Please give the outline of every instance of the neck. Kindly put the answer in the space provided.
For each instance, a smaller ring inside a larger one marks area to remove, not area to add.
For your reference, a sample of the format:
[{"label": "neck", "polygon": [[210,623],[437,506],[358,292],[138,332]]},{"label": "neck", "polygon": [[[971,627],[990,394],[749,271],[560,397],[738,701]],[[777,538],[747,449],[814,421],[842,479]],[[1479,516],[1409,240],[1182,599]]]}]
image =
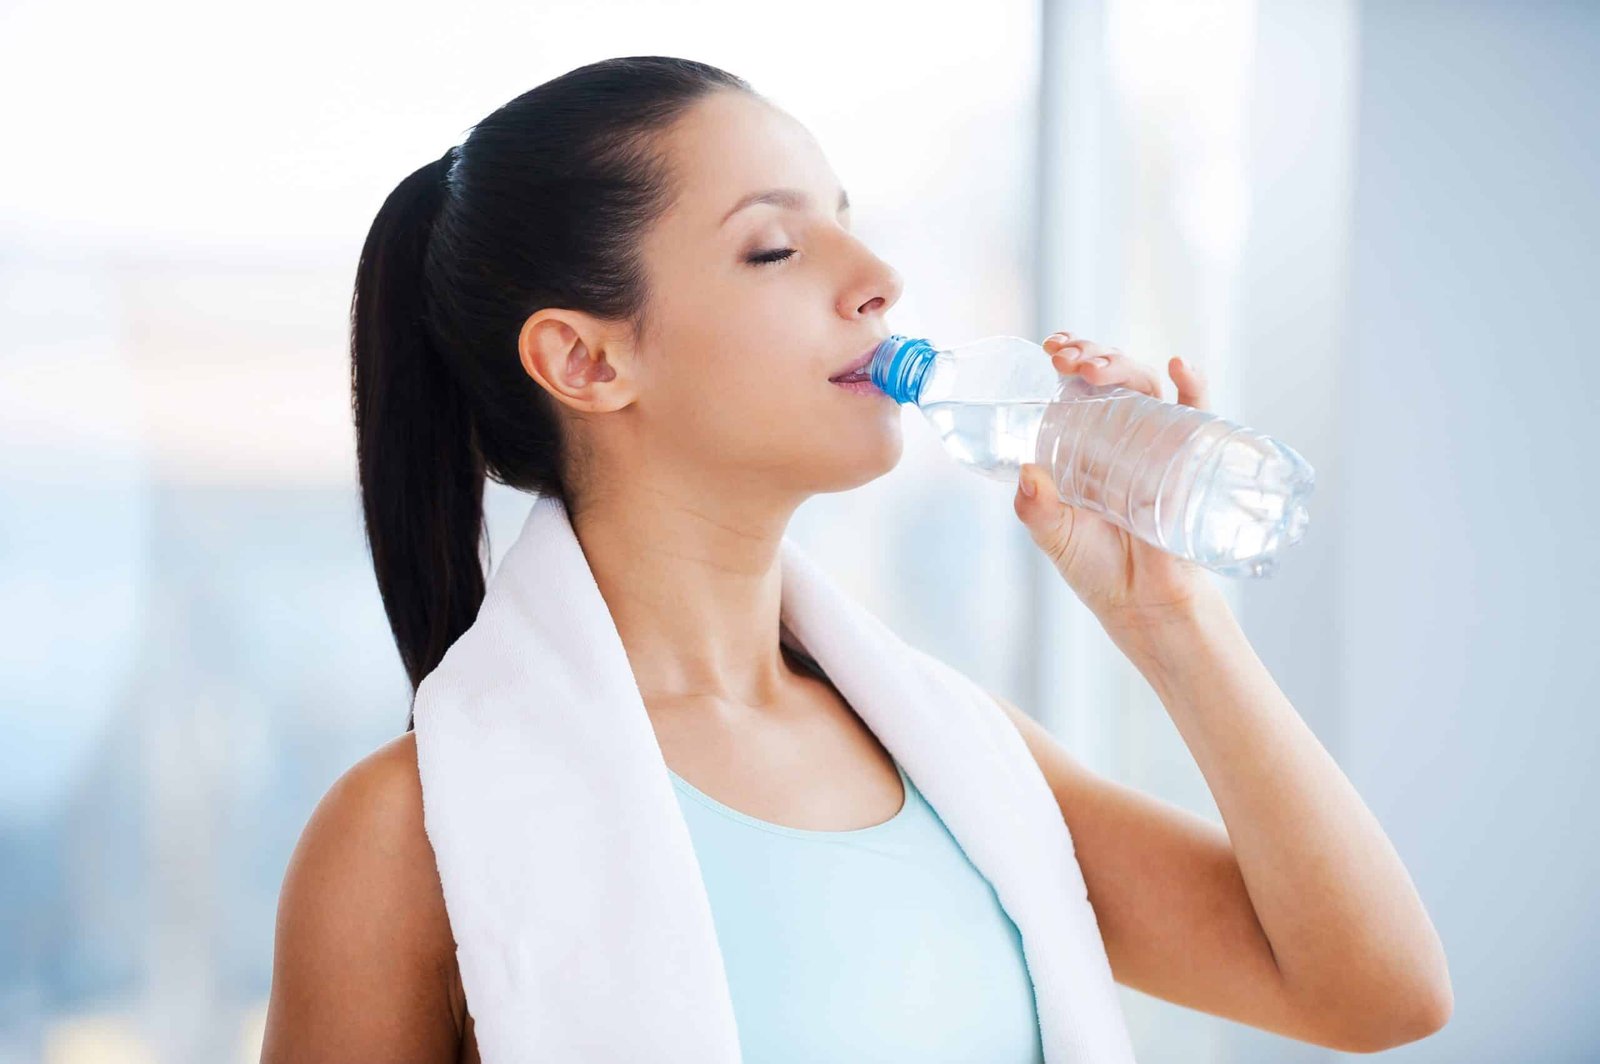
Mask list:
[{"label": "neck", "polygon": [[742,509],[702,498],[679,499],[657,491],[642,498],[615,495],[587,501],[568,514],[597,584],[610,611],[644,700],[711,699],[755,708],[775,703],[794,676],[780,649],[781,544],[790,511]]}]

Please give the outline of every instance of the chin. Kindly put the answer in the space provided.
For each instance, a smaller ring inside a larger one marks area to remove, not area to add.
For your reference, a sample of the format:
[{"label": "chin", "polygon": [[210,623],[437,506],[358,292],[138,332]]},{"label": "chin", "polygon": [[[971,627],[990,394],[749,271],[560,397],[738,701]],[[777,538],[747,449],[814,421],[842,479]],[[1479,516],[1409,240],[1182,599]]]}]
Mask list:
[{"label": "chin", "polygon": [[903,454],[904,441],[897,409],[893,420],[872,424],[872,430],[839,434],[829,441],[827,452],[832,458],[830,475],[825,478],[830,483],[822,491],[833,492],[849,490],[867,484],[892,471],[898,464]]}]

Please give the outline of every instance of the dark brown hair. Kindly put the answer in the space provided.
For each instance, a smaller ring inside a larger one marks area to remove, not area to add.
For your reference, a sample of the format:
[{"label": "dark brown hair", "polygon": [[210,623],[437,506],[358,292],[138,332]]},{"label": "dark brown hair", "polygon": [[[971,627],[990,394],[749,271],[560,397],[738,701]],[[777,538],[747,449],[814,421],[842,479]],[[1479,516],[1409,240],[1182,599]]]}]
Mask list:
[{"label": "dark brown hair", "polygon": [[486,476],[519,490],[566,499],[564,442],[553,399],[523,370],[517,349],[519,333],[529,315],[552,305],[579,310],[644,331],[648,289],[638,247],[646,230],[669,206],[673,188],[656,138],[697,101],[716,90],[753,91],[744,80],[710,65],[678,58],[646,56],[609,59],[572,70],[511,100],[475,125],[461,144],[407,176],[382,204],[361,250],[351,307],[352,400],[365,531],[382,601],[413,691],[474,619],[483,599],[488,545],[482,510]]}]

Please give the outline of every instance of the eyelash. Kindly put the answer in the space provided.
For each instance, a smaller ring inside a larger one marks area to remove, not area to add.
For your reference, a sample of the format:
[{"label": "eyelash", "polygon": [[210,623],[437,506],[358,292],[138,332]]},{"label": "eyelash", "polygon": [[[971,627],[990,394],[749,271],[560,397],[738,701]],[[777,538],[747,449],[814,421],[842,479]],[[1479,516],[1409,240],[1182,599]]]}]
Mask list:
[{"label": "eyelash", "polygon": [[781,248],[758,253],[747,258],[747,262],[754,265],[769,265],[786,260],[795,253],[795,249],[789,248]]}]

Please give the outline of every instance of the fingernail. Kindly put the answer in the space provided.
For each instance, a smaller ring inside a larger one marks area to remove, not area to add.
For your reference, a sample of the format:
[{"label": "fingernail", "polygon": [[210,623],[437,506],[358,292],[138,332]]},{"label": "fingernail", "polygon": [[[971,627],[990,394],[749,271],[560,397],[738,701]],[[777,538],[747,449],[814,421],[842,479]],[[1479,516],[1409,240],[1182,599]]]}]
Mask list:
[{"label": "fingernail", "polygon": [[1110,364],[1110,357],[1101,355],[1103,356],[1095,356],[1087,361],[1099,366],[1105,366]]},{"label": "fingernail", "polygon": [[1024,496],[1031,498],[1035,497],[1036,491],[1035,486],[1030,476],[1024,474],[1021,479],[1020,487]]}]

